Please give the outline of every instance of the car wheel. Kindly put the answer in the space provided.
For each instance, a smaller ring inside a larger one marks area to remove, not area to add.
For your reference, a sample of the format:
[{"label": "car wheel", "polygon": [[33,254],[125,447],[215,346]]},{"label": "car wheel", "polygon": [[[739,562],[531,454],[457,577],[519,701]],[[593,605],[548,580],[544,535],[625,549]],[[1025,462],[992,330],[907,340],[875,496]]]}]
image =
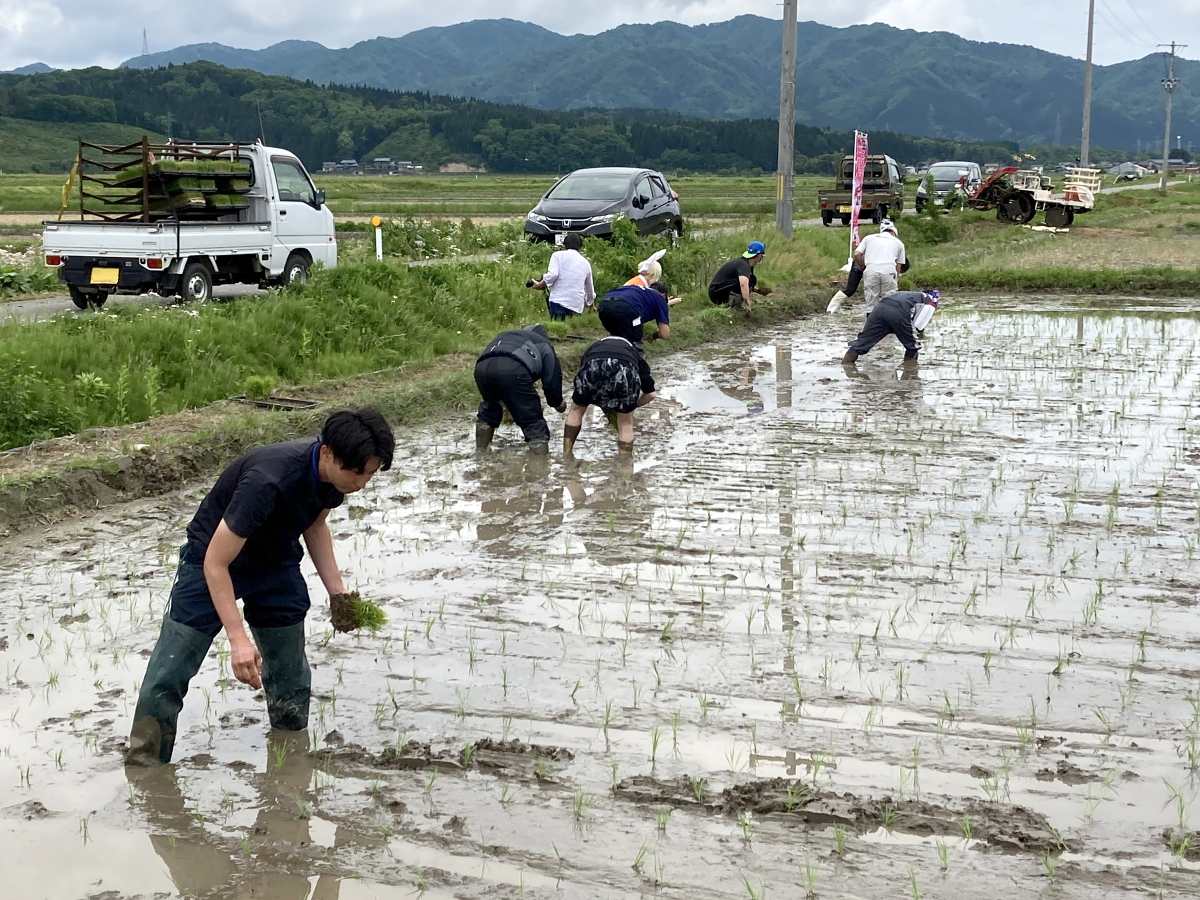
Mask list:
[{"label": "car wheel", "polygon": [[212,276],[207,266],[202,263],[191,263],[184,271],[180,282],[179,295],[182,302],[205,302],[212,299]]},{"label": "car wheel", "polygon": [[682,222],[676,220],[668,229],[666,235],[671,246],[675,246],[682,236]]},{"label": "car wheel", "polygon": [[298,253],[293,253],[288,258],[285,264],[282,280],[283,286],[289,286],[308,281],[309,262],[306,257]]},{"label": "car wheel", "polygon": [[821,211],[821,217],[822,225],[825,227],[830,227],[832,222],[833,214],[829,211]]},{"label": "car wheel", "polygon": [[878,223],[884,218],[889,218],[889,207],[885,204],[877,208],[875,215],[875,222]]}]

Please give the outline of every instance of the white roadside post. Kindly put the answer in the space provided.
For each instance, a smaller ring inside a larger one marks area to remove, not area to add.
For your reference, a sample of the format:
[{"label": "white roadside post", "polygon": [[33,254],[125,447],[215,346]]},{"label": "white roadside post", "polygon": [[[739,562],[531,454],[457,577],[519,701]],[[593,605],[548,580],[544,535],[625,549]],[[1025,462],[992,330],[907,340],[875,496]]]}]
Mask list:
[{"label": "white roadside post", "polygon": [[375,229],[375,240],[376,260],[382,262],[383,256],[382,218],[376,215],[372,217],[371,222]]}]

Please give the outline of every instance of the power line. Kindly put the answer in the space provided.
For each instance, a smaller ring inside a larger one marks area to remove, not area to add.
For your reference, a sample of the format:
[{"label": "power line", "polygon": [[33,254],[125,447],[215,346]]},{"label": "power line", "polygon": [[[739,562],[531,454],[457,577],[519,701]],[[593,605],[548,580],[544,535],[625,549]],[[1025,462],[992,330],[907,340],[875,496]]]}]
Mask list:
[{"label": "power line", "polygon": [[[1098,15],[1115,35],[1130,45],[1140,49],[1153,49],[1154,44],[1137,37],[1114,13],[1104,0],[1099,0],[1104,9],[1098,11]],[[1106,17],[1104,10],[1113,18]],[[1115,19],[1119,24],[1113,24]]]},{"label": "power line", "polygon": [[1126,4],[1131,10],[1153,38],[1159,44],[1163,43],[1161,39],[1150,27],[1141,16],[1137,9],[1130,0],[1125,0]]}]

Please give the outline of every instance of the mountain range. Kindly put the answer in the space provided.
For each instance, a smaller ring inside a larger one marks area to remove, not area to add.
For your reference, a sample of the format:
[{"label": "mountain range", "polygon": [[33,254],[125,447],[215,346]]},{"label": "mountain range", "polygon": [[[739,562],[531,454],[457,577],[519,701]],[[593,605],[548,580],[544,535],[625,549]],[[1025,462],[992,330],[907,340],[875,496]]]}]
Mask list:
[{"label": "mountain range", "polygon": [[[357,85],[469,97],[546,109],[609,108],[663,109],[707,118],[772,118],[778,113],[780,22],[746,14],[719,24],[688,26],[670,22],[623,26],[595,35],[562,35],[529,23],[499,18],[424,29],[396,38],[381,37],[336,50],[311,41],[285,41],[258,51],[198,43],[130,59],[123,67],[150,68],[202,60],[325,84]],[[1023,45],[970,41],[947,32],[919,32],[875,24],[837,28],[806,21],[798,25],[797,120],[810,125],[890,131],[958,140],[1005,140],[1028,144],[1076,144],[1080,132],[1084,62]],[[1094,68],[1092,145],[1132,149],[1162,140],[1164,97],[1160,82],[1166,73],[1162,55]],[[1175,94],[1175,134],[1200,137],[1200,63],[1180,58],[1175,72],[1182,82]]]}]

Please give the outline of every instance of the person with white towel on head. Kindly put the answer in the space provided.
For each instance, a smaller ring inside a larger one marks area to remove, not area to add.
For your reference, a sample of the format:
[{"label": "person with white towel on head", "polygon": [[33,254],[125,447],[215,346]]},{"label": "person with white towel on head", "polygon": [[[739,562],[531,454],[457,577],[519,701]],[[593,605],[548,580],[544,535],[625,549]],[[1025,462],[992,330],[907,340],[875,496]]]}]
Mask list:
[{"label": "person with white towel on head", "polygon": [[860,242],[853,255],[853,259],[864,269],[862,284],[867,316],[869,316],[880,298],[898,290],[898,276],[906,269],[906,254],[903,242],[899,239],[896,227],[891,219],[882,219],[878,233],[867,236]]}]

